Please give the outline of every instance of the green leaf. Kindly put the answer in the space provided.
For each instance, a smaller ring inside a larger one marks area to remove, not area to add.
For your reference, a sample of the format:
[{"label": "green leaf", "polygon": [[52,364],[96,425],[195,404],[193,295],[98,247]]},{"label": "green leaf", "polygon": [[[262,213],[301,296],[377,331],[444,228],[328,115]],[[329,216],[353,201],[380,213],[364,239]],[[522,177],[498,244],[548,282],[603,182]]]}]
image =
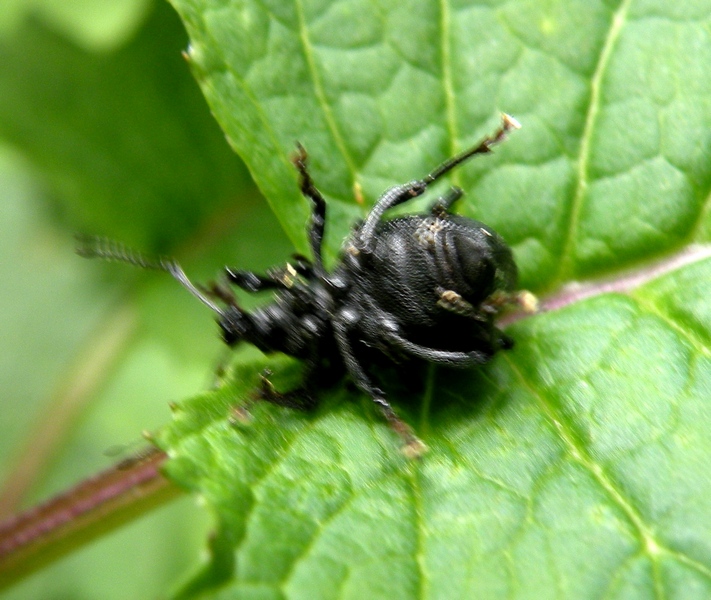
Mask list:
[{"label": "green leaf", "polygon": [[[691,248],[692,265],[669,264],[663,277],[639,265],[708,240],[711,175],[711,82],[705,74],[711,61],[711,2],[693,2],[402,2],[274,2],[173,0],[191,35],[190,59],[209,105],[297,247],[304,252],[307,203],[300,198],[288,158],[296,138],[309,149],[315,181],[329,199],[328,247],[333,257],[354,219],[366,213],[356,201],[361,188],[369,206],[387,186],[421,176],[443,159],[472,144],[495,127],[498,110],[514,114],[525,127],[495,154],[458,169],[450,179],[469,193],[459,210],[493,225],[514,247],[524,287],[548,291],[582,278],[607,275],[616,290],[510,326],[517,347],[472,373],[431,368],[425,373],[386,377],[399,411],[431,448],[420,461],[408,461],[396,451],[398,442],[366,398],[340,387],[326,393],[313,415],[257,404],[250,426],[230,423],[231,405],[253,395],[264,361],[237,365],[226,386],[182,403],[160,441],[171,453],[170,476],[205,499],[217,524],[211,560],[182,590],[186,597],[221,586],[221,597],[260,598],[492,598],[707,597],[711,592],[711,482],[705,473],[711,459],[709,394],[711,260]],[[636,268],[648,283],[635,288],[629,268]],[[293,368],[270,363],[277,375]]]}]

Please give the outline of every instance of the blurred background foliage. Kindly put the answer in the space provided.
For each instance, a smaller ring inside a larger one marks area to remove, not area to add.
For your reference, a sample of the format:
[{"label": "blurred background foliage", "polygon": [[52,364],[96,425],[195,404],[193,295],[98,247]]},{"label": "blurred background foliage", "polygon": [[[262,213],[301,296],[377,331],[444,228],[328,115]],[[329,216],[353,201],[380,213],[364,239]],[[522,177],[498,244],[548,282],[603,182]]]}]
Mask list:
[{"label": "blurred background foliage", "polygon": [[[104,235],[149,252],[175,255],[197,279],[213,277],[218,265],[235,262],[259,269],[281,261],[291,248],[242,164],[226,143],[181,55],[188,40],[178,17],[167,3],[150,0],[13,0],[0,4],[0,273],[0,336],[6,348],[0,355],[0,384],[3,416],[0,426],[0,507],[5,514],[41,501],[140,449],[139,431],[158,427],[169,420],[168,402],[205,389],[222,352],[211,316],[170,279],[120,265],[83,261],[73,253],[75,231]],[[208,526],[204,513],[186,496],[38,573],[4,594],[8,598],[115,598],[154,597],[166,591],[195,560]]]}]

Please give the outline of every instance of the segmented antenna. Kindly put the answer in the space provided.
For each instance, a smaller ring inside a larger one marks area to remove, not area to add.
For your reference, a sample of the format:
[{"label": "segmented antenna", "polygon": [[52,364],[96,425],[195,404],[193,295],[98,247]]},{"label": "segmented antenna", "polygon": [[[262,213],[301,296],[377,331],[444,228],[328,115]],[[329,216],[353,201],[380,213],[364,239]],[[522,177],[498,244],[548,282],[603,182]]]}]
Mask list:
[{"label": "segmented antenna", "polygon": [[156,259],[152,259],[116,241],[101,237],[77,235],[75,237],[77,242],[76,253],[84,258],[98,258],[102,260],[116,262],[123,262],[146,269],[163,271],[168,273],[193,295],[223,318],[224,314],[222,309],[200,291],[189,279],[178,263],[173,258],[160,257]]}]

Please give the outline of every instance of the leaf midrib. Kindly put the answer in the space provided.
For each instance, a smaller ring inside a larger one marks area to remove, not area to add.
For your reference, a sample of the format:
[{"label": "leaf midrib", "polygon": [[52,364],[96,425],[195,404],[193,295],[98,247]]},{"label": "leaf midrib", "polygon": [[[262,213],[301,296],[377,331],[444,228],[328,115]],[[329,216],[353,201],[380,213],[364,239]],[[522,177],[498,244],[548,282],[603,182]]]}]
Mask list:
[{"label": "leaf midrib", "polygon": [[351,187],[355,185],[357,169],[340,130],[327,99],[321,77],[318,71],[304,13],[303,0],[294,0],[298,22],[299,32],[299,37],[307,62],[308,72],[312,82],[316,98],[322,111],[329,130],[345,162],[349,172]]}]

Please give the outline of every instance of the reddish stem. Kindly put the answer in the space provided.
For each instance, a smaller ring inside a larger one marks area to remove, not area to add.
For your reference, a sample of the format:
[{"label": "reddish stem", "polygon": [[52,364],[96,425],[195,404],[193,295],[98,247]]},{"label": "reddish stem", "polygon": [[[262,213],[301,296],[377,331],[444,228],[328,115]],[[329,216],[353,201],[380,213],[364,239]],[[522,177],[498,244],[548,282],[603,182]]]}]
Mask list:
[{"label": "reddish stem", "polygon": [[0,588],[8,586],[24,576],[92,539],[148,510],[173,498],[181,491],[161,474],[160,469],[167,457],[164,452],[152,448],[141,455],[125,460],[42,504],[10,518],[0,524]]}]

